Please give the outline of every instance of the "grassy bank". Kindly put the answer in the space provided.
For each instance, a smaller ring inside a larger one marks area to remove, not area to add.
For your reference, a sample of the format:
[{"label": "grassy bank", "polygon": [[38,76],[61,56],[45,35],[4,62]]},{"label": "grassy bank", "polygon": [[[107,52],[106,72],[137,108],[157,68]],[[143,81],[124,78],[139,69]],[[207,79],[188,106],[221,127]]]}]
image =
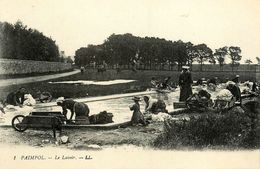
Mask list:
[{"label": "grassy bank", "polygon": [[259,118],[260,112],[252,109],[252,104],[248,105],[245,105],[243,109],[239,107],[236,107],[227,112],[223,114],[210,113],[196,114],[189,114],[188,119],[181,119],[177,120],[169,119],[165,120],[164,125],[164,132],[155,139],[154,144],[155,147],[163,148],[168,149],[181,149],[185,147],[189,147],[201,149],[205,148],[222,149],[239,149],[243,148],[248,149],[259,148],[260,144],[259,139]]},{"label": "grassy bank", "polygon": [[[74,149],[88,149],[88,145],[93,145],[93,144],[101,146],[111,146],[111,145],[115,146],[129,144],[131,145],[147,147],[150,146],[153,141],[162,131],[162,123],[155,123],[145,127],[140,126],[125,128],[121,128],[114,130],[103,130],[83,129],[79,129],[63,130],[63,134],[67,135],[69,138],[69,143],[59,145],[60,147]],[[55,143],[56,140],[53,137],[51,130],[35,130],[29,129],[22,133],[15,131],[11,128],[0,128],[1,136],[0,143],[7,144],[16,144],[34,146],[38,147],[53,146],[57,146]]]},{"label": "grassy bank", "polygon": [[[221,115],[217,114],[189,114],[177,115],[181,119],[178,121],[168,120],[164,122],[154,122],[145,127],[141,126],[136,126],[125,128],[121,128],[113,130],[76,129],[64,129],[62,133],[69,137],[69,142],[65,144],[61,144],[57,145],[50,129],[45,130],[36,129],[38,130],[29,129],[22,133],[16,131],[11,128],[0,128],[1,136],[0,143],[7,144],[16,144],[34,146],[39,147],[58,146],[62,148],[66,148],[80,150],[85,150],[89,149],[89,145],[99,145],[101,148],[105,146],[111,146],[130,145],[153,148],[160,149],[197,150],[209,149],[222,150],[258,149],[260,147],[259,136],[259,129],[260,125],[258,120],[257,126],[253,127],[250,119],[244,115],[243,111],[238,109],[230,111],[230,114]],[[183,117],[190,117],[189,121],[185,121]]]}]

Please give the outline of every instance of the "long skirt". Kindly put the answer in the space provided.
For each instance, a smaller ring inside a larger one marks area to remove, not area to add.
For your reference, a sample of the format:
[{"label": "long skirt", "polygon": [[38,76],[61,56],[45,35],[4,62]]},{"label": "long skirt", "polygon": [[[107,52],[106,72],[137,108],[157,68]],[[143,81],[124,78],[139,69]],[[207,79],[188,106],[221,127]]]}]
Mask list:
[{"label": "long skirt", "polygon": [[183,86],[180,91],[180,96],[179,101],[186,101],[188,97],[189,98],[192,94],[192,90],[191,86]]},{"label": "long skirt", "polygon": [[140,123],[144,125],[146,125],[146,124],[143,114],[139,111],[134,111],[132,116],[131,121],[132,125],[136,125]]}]

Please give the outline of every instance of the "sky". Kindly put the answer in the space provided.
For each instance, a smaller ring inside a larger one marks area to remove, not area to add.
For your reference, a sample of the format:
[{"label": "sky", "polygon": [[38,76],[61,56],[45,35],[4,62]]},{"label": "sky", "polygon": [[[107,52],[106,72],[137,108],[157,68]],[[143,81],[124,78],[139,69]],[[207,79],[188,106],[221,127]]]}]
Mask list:
[{"label": "sky", "polygon": [[205,43],[213,50],[225,46],[239,46],[242,50],[242,61],[249,59],[256,63],[256,57],[260,57],[260,0],[0,0],[0,21],[5,21],[10,23],[14,23],[18,20],[22,21],[27,26],[38,30],[55,41],[61,51],[65,51],[65,55],[70,56],[74,56],[76,50],[81,47],[85,47],[90,44],[102,44],[112,33],[119,34],[130,33],[136,36],[144,37],[146,36],[163,38],[174,41],[182,39],[185,43],[189,41],[195,44]]}]

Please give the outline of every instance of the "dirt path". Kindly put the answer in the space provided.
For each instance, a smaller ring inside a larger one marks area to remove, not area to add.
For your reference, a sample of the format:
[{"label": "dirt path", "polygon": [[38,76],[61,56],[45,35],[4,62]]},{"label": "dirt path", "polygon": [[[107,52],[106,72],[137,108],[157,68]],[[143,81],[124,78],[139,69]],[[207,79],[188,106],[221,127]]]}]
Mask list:
[{"label": "dirt path", "polygon": [[[23,145],[27,145],[35,147],[55,147],[57,146],[70,149],[78,149],[85,150],[89,148],[88,145],[97,145],[101,147],[106,146],[110,146],[129,145],[141,146],[145,147],[150,145],[153,141],[163,130],[163,123],[159,122],[160,123],[153,123],[145,127],[141,126],[130,127],[126,128],[121,128],[113,130],[105,130],[83,129],[64,129],[62,133],[69,137],[69,143],[57,145],[55,142],[56,141],[53,137],[53,132],[49,129],[29,129],[24,132],[17,132],[12,128],[8,127],[4,127],[0,128],[1,137],[0,140],[0,144]],[[59,139],[59,132],[57,132],[58,137]]]},{"label": "dirt path", "polygon": [[68,76],[73,75],[80,72],[80,70],[74,70],[74,71],[63,73],[48,75],[37,76],[29,77],[20,78],[8,79],[1,79],[0,82],[0,87],[8,86],[13,85],[29,83],[43,81],[47,80],[52,79]]}]

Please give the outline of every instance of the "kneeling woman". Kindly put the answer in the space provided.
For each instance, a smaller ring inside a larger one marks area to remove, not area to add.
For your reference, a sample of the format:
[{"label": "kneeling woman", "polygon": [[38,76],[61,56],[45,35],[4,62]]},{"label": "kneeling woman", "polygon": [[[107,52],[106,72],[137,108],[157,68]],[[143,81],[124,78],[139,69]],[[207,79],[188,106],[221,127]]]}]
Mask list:
[{"label": "kneeling woman", "polygon": [[132,100],[134,101],[134,105],[133,105],[129,107],[131,111],[132,109],[133,113],[131,120],[131,124],[134,126],[139,124],[140,122],[143,126],[147,125],[147,124],[141,111],[140,110],[139,100],[140,101],[142,100],[138,97],[134,97]]},{"label": "kneeling woman", "polygon": [[63,115],[67,118],[67,109],[71,111],[71,114],[69,119],[67,120],[72,120],[72,119],[75,113],[75,120],[76,124],[89,124],[89,117],[88,119],[89,113],[90,111],[88,106],[85,104],[81,102],[77,102],[73,100],[69,99],[64,99],[64,97],[61,97],[57,99],[57,105],[61,106],[63,111]]}]

